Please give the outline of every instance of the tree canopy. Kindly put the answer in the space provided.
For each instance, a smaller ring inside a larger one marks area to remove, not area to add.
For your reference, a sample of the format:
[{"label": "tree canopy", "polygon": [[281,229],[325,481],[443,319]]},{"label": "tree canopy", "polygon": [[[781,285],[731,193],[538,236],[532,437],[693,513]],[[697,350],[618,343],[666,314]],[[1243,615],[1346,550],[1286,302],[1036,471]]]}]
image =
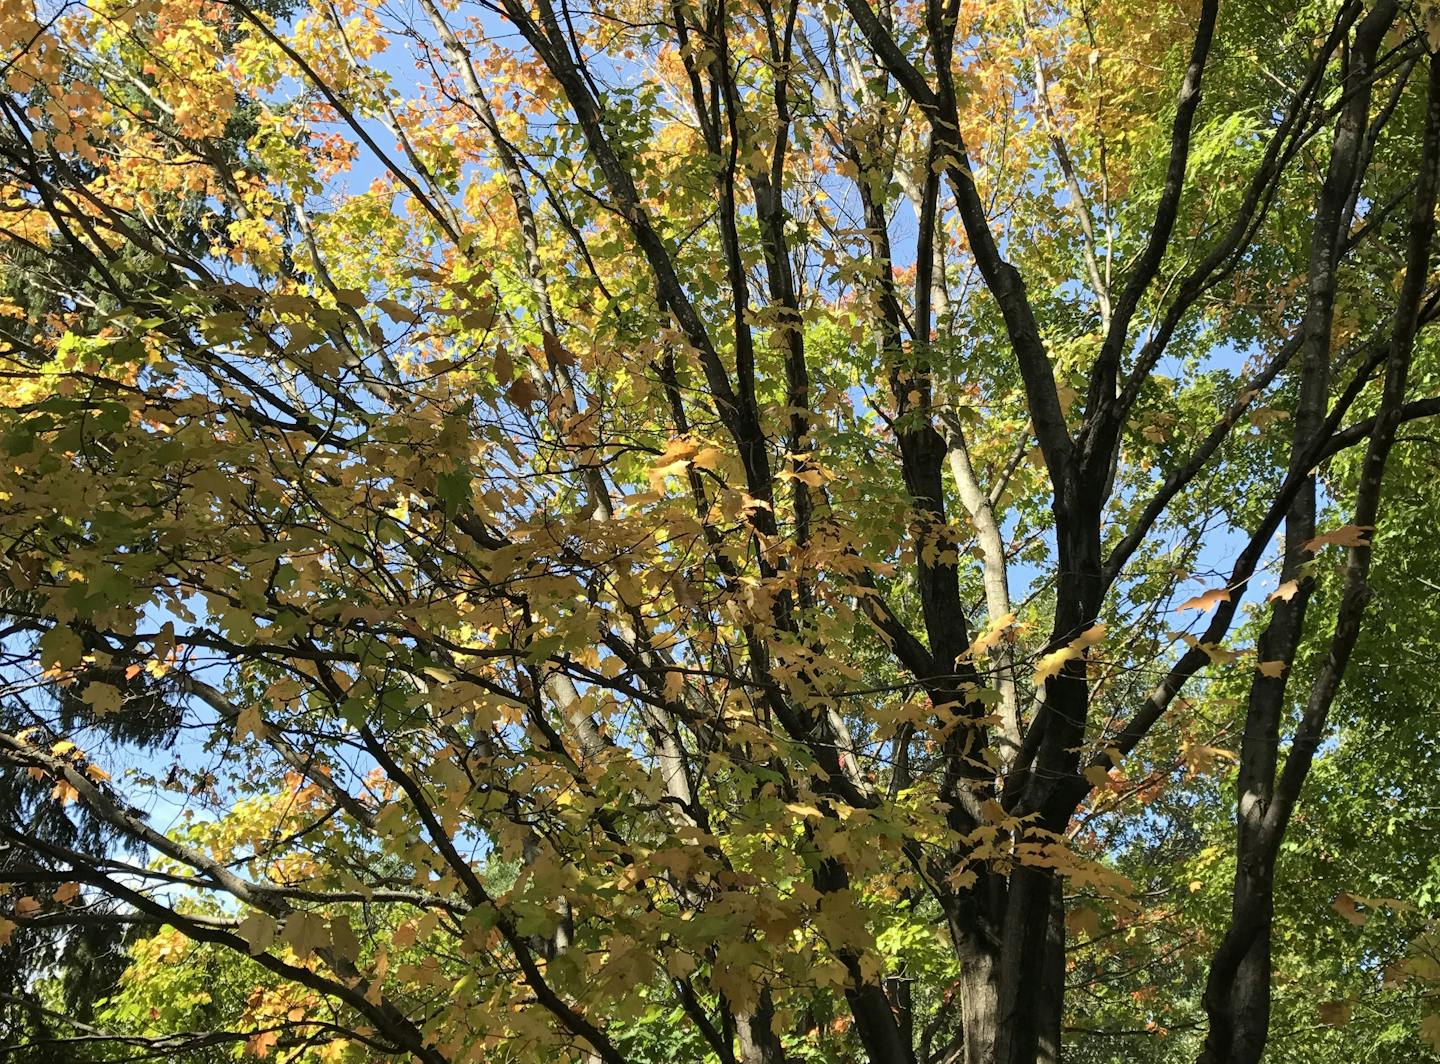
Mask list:
[{"label": "tree canopy", "polygon": [[1440,1060],[1440,590],[1436,202],[1440,171],[1440,5],[1414,0],[1010,0],[203,0],[0,0],[0,1027],[0,1054],[28,1061],[511,1064],[976,1064]]}]

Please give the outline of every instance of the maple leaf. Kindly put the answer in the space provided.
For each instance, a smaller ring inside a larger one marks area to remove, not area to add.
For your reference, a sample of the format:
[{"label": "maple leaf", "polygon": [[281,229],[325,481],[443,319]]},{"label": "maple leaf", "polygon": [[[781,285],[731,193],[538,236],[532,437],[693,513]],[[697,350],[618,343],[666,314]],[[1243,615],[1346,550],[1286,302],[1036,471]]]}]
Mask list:
[{"label": "maple leaf", "polygon": [[258,1031],[247,1039],[245,1044],[247,1053],[261,1059],[265,1059],[279,1042],[279,1032],[275,1030]]},{"label": "maple leaf", "polygon": [[1353,524],[1348,524],[1310,539],[1302,545],[1307,552],[1316,552],[1328,545],[1335,545],[1350,548],[1366,547],[1370,545],[1370,534],[1374,530],[1373,526],[1361,526]]},{"label": "maple leaf", "polygon": [[1105,624],[1095,623],[1066,645],[1039,658],[1036,664],[1033,682],[1038,686],[1059,674],[1069,662],[1084,656],[1088,650],[1102,642],[1107,632]]},{"label": "maple leaf", "polygon": [[1089,939],[1095,939],[1101,930],[1101,917],[1099,912],[1088,906],[1079,906],[1066,913],[1065,922],[1067,927],[1076,938],[1083,936]]},{"label": "maple leaf", "polygon": [[1440,1013],[1432,1013],[1425,1016],[1420,1022],[1419,1031],[1420,1036],[1436,1050],[1440,1052]]},{"label": "maple leaf", "polygon": [[80,886],[78,882],[69,881],[60,885],[53,894],[53,900],[60,904],[65,905],[75,901],[80,895]]},{"label": "maple leaf", "polygon": [[1194,610],[1204,613],[1208,613],[1221,603],[1230,601],[1231,595],[1228,589],[1210,589],[1188,600],[1176,607],[1175,612]]},{"label": "maple leaf", "polygon": [[529,376],[519,376],[514,379],[507,390],[507,396],[516,407],[524,407],[532,405],[540,399],[542,394],[539,388]]},{"label": "maple leaf", "polygon": [[376,301],[376,305],[382,310],[394,321],[404,324],[412,324],[420,320],[420,316],[406,306],[391,298],[381,298]]},{"label": "maple leaf", "polygon": [[268,733],[261,708],[255,705],[250,705],[241,710],[236,717],[235,726],[235,733],[238,738],[244,738],[252,734],[256,739],[264,739]]},{"label": "maple leaf", "polygon": [[1357,904],[1359,900],[1356,896],[1347,892],[1340,892],[1332,903],[1332,908],[1348,922],[1357,926],[1365,924],[1368,919],[1368,915],[1360,911]]},{"label": "maple leaf", "polygon": [[548,331],[543,331],[543,352],[548,365],[553,369],[560,366],[571,367],[577,365],[577,359],[556,336]]},{"label": "maple leaf", "polygon": [[319,949],[330,946],[332,940],[330,931],[324,918],[311,912],[300,911],[289,914],[286,918],[280,940],[291,947],[300,958],[305,958]]},{"label": "maple leaf", "polygon": [[119,710],[122,705],[123,697],[119,689],[108,683],[92,682],[86,685],[85,699],[97,716],[106,716]]},{"label": "maple leaf", "polygon": [[1299,590],[1299,581],[1292,579],[1281,583],[1266,599],[1271,602],[1292,600]]},{"label": "maple leaf", "polygon": [[259,912],[247,915],[240,923],[236,932],[248,944],[251,955],[256,956],[266,951],[275,940],[277,927],[276,921],[268,915]]}]

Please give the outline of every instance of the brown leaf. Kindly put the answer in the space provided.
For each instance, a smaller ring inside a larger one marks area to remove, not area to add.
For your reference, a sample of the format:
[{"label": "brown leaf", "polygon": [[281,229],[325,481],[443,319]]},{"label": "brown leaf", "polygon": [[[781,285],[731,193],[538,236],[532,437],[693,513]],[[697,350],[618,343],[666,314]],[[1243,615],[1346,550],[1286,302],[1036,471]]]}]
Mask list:
[{"label": "brown leaf", "polygon": [[558,366],[574,366],[577,362],[576,358],[557,337],[546,330],[543,334],[543,350],[547,363],[552,369]]},{"label": "brown leaf", "polygon": [[1440,1014],[1430,1014],[1423,1018],[1419,1027],[1420,1036],[1434,1048],[1440,1051]]},{"label": "brown leaf", "polygon": [[529,406],[541,398],[541,392],[532,379],[527,376],[522,376],[515,379],[511,384],[507,392],[507,396],[513,404],[519,407]]},{"label": "brown leaf", "polygon": [[394,321],[404,324],[413,324],[419,320],[419,315],[394,299],[383,298],[376,301],[376,305],[388,316]]}]

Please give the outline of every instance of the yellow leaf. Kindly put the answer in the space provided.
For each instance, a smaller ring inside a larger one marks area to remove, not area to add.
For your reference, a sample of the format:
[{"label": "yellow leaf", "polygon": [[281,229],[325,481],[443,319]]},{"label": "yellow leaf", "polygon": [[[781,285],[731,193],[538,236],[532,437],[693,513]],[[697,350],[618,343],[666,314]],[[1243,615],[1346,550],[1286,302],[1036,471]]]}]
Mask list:
[{"label": "yellow leaf", "polygon": [[1240,656],[1238,652],[1229,649],[1218,643],[1202,643],[1195,644],[1216,664],[1228,664],[1233,662]]},{"label": "yellow leaf", "polygon": [[97,716],[104,716],[116,712],[121,708],[123,697],[119,689],[109,684],[96,682],[92,682],[86,685],[84,699]]},{"label": "yellow leaf", "polygon": [[1085,630],[1067,645],[1041,657],[1036,664],[1034,682],[1037,686],[1058,675],[1069,662],[1082,656],[1087,650],[1104,640],[1107,630],[1105,625],[1097,623]]},{"label": "yellow leaf", "polygon": [[1034,674],[1034,683],[1038,686],[1058,675],[1069,661],[1078,657],[1081,652],[1072,646],[1066,646],[1041,657],[1037,662]]},{"label": "yellow leaf", "polygon": [[1103,767],[1096,765],[1091,765],[1084,770],[1084,778],[1094,787],[1099,788],[1107,786],[1110,781],[1109,773]]},{"label": "yellow leaf", "polygon": [[508,386],[514,378],[514,370],[513,361],[504,345],[499,345],[496,350],[492,367],[497,381],[502,386]]},{"label": "yellow leaf", "polygon": [[1271,678],[1278,678],[1283,675],[1287,667],[1284,661],[1274,660],[1276,661],[1267,661],[1258,663],[1257,670],[1261,675]]},{"label": "yellow leaf", "polygon": [[963,864],[954,870],[946,879],[947,883],[956,890],[964,890],[974,885],[978,879],[977,873]]},{"label": "yellow leaf", "polygon": [[673,978],[683,979],[696,969],[697,963],[696,959],[690,954],[681,952],[673,952],[667,954],[664,961],[666,969]]},{"label": "yellow leaf", "polygon": [[333,917],[329,923],[329,935],[332,947],[339,958],[353,962],[358,960],[361,952],[360,943],[353,928],[348,920],[342,917]]},{"label": "yellow leaf", "polygon": [[1008,636],[1017,619],[1013,612],[1009,612],[991,622],[984,631],[972,644],[969,650],[970,656],[979,657]]}]

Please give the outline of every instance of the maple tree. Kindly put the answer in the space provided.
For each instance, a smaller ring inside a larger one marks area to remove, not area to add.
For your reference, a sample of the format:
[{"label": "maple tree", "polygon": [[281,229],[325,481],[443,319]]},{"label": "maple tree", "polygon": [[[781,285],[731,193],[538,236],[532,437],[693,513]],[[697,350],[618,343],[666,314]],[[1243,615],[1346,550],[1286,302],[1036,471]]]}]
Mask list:
[{"label": "maple tree", "polygon": [[[1435,450],[1423,427],[1440,409],[1433,261],[1440,137],[1440,8],[1420,3],[881,3],[717,0],[570,4],[99,0],[83,7],[0,0],[0,551],[0,951],[14,972],[0,989],[8,1047],[102,1059],[658,1061],[1026,1064],[1060,1059],[1258,1061],[1277,1017],[1311,1016],[1337,1037],[1379,1015],[1390,1046],[1440,1043],[1439,897],[1405,882],[1404,868],[1429,852],[1434,724],[1391,704],[1429,692],[1399,661],[1416,646],[1397,609],[1422,618]],[[1338,858],[1382,814],[1393,838],[1361,876]]]}]

